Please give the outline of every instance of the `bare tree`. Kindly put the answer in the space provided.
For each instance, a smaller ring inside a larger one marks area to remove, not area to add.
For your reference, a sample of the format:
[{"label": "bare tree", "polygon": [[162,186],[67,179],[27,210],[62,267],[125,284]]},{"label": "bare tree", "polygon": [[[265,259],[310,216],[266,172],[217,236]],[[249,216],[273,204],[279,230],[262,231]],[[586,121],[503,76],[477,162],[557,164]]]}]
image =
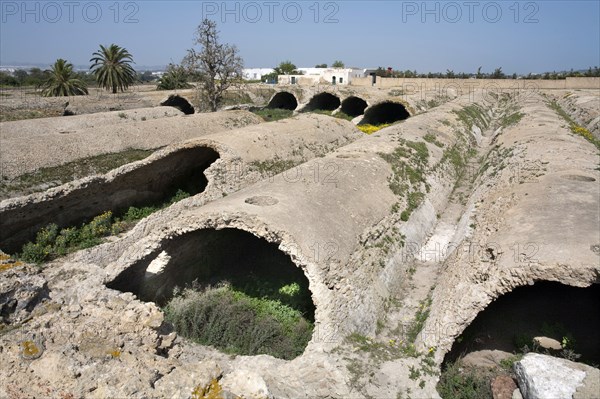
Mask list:
[{"label": "bare tree", "polygon": [[215,22],[205,18],[197,28],[195,42],[201,47],[199,51],[191,48],[181,63],[188,68],[192,76],[197,76],[199,81],[199,95],[201,103],[205,103],[211,111],[216,112],[222,101],[225,91],[233,85],[240,82],[242,77],[243,61],[238,54],[238,50],[235,46],[227,44],[219,44],[218,33]]}]

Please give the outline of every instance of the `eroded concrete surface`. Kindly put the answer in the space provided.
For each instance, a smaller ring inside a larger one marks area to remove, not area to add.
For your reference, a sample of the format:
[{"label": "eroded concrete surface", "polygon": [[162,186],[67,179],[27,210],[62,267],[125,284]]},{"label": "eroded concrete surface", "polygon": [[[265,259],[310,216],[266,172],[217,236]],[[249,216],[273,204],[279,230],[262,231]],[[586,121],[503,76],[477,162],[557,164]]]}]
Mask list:
[{"label": "eroded concrete surface", "polygon": [[[99,246],[54,261],[40,269],[29,265],[3,267],[0,292],[21,292],[18,287],[34,287],[24,297],[30,305],[10,314],[11,323],[0,334],[2,397],[190,397],[196,388],[208,387],[214,379],[230,394],[248,397],[435,397],[438,368],[457,335],[495,298],[519,286],[546,279],[580,287],[599,282],[600,266],[598,149],[572,132],[538,93],[522,92],[484,97],[477,93],[460,96],[369,136],[361,135],[351,123],[309,114],[276,123],[254,125],[227,132],[209,134],[167,148],[149,158],[99,177],[107,181],[184,148],[203,146],[215,149],[221,157],[204,171],[208,184],[203,192],[143,219],[134,229]],[[316,310],[314,335],[303,355],[289,362],[268,356],[232,356],[186,341],[169,329],[158,306],[140,301],[132,294],[109,289],[105,286],[142,259],[158,261],[170,241],[202,229],[241,229],[278,245],[307,276]],[[273,159],[294,160],[276,175],[251,165]],[[47,193],[4,201],[3,206],[21,207],[36,201],[53,200]],[[427,307],[429,315],[409,346],[405,346],[418,315]],[[369,339],[361,350],[346,339],[353,333]],[[419,171],[419,178],[411,180],[397,160]],[[64,195],[83,188],[81,181],[60,189]],[[421,198],[409,214],[409,192]],[[417,149],[425,145],[428,156],[419,162]],[[512,125],[505,120],[516,112],[524,114]],[[165,118],[170,122],[202,116]]]}]

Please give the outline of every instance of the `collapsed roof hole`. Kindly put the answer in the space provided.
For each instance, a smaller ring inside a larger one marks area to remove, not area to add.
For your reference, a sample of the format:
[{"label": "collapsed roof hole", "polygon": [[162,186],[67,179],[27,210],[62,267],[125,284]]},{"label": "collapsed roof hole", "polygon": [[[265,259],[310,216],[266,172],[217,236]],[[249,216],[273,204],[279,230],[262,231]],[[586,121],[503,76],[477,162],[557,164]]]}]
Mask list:
[{"label": "collapsed roof hole", "polygon": [[341,111],[347,115],[354,117],[359,116],[363,114],[368,105],[366,101],[359,97],[351,96],[342,101],[341,106]]},{"label": "collapsed roof hole", "polygon": [[455,341],[451,350],[446,356],[444,361],[446,365],[453,362],[467,353],[483,350],[499,350],[511,353],[521,351],[526,344],[531,351],[534,337],[544,336],[566,344],[566,348],[582,356],[579,360],[593,365],[600,363],[600,343],[597,338],[597,332],[600,328],[600,285],[596,284],[586,288],[573,287],[553,282],[538,282],[532,286],[519,287],[497,299],[481,312]]},{"label": "collapsed roof hole", "polygon": [[308,104],[304,107],[303,111],[307,112],[319,110],[329,111],[333,111],[340,107],[341,103],[340,99],[336,96],[327,92],[323,92],[312,97]]},{"label": "collapsed roof hole", "polygon": [[[312,335],[315,308],[310,295],[308,280],[301,269],[294,264],[289,256],[278,249],[278,244],[269,242],[244,231],[229,228],[220,230],[202,229],[168,240],[153,254],[128,268],[106,286],[110,288],[133,293],[142,300],[155,302],[164,308],[168,321],[172,323],[178,333],[199,343],[214,346],[226,351],[246,355],[268,354],[285,359],[292,359],[303,352]],[[186,288],[180,296],[175,287]]]},{"label": "collapsed roof hole", "polygon": [[280,92],[275,94],[268,104],[267,108],[275,109],[279,109],[294,110],[297,108],[298,104],[296,97],[292,94],[288,92]]},{"label": "collapsed roof hole", "polygon": [[386,101],[375,105],[367,109],[360,124],[366,124],[377,125],[388,124],[407,119],[410,115],[405,106],[399,103],[390,101]]},{"label": "collapsed roof hole", "polygon": [[187,115],[194,114],[195,112],[194,108],[189,101],[182,97],[178,95],[170,95],[168,98],[160,103],[161,106],[170,106],[178,109]]},{"label": "collapsed roof hole", "polygon": [[163,157],[120,175],[109,181],[100,180],[72,191],[63,196],[46,201],[29,203],[23,206],[6,210],[0,214],[0,247],[9,253],[19,252],[26,242],[34,240],[38,231],[52,222],[60,228],[75,226],[91,220],[109,210],[115,215],[126,211],[130,207],[150,206],[155,207],[165,206],[171,199],[175,198],[180,190],[190,195],[194,195],[203,192],[209,182],[203,172],[220,157],[212,148],[200,146],[190,148],[183,148],[168,154]]}]

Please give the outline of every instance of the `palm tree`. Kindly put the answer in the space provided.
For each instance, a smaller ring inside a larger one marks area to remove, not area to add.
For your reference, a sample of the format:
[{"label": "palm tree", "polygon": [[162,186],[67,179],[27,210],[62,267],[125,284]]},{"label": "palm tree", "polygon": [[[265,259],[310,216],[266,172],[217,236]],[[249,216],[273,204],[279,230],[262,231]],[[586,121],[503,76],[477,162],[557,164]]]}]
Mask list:
[{"label": "palm tree", "polygon": [[58,59],[49,71],[50,77],[41,85],[42,89],[42,96],[46,97],[53,96],[87,95],[88,91],[86,85],[73,71],[73,65],[65,60],[63,59]]},{"label": "palm tree", "polygon": [[180,65],[169,64],[166,73],[161,77],[157,86],[157,90],[164,90],[185,89],[193,87],[188,83],[188,75],[186,72],[185,68]]},{"label": "palm tree", "polygon": [[90,68],[95,76],[99,86],[112,91],[112,93],[117,93],[117,90],[124,91],[136,81],[136,72],[130,64],[133,60],[131,55],[126,49],[112,43],[109,47],[100,46],[100,51],[94,52],[90,62],[94,62]]}]

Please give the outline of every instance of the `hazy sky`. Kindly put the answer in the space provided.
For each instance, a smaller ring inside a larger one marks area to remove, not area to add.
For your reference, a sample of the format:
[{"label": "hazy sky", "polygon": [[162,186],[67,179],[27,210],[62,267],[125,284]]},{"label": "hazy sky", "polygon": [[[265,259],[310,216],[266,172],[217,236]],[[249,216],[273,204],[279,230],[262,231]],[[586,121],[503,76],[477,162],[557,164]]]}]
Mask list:
[{"label": "hazy sky", "polygon": [[474,72],[480,65],[485,73],[502,66],[504,73],[539,72],[574,68],[579,69],[600,65],[600,4],[599,0],[579,1],[331,1],[243,1],[237,2],[209,1],[11,1],[1,0],[0,64],[25,63],[50,63],[61,57],[77,65],[88,65],[92,53],[102,44],[116,43],[128,49],[138,66],[163,65],[181,60],[187,48],[193,47],[194,30],[205,16],[217,21],[222,41],[237,45],[247,67],[271,67],[288,58],[299,67],[342,60],[347,66],[370,67],[384,66],[400,70]]}]

